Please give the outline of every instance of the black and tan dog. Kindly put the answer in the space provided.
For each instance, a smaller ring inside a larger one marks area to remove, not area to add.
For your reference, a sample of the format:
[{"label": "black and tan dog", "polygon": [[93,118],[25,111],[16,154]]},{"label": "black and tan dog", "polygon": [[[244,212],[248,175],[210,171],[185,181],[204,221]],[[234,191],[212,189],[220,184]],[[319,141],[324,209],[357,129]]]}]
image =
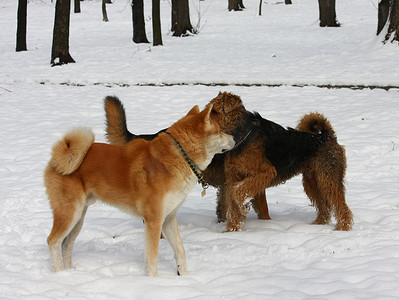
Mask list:
[{"label": "black and tan dog", "polygon": [[[344,179],[346,167],[346,159],[344,147],[339,145],[334,131],[329,121],[322,114],[314,113],[303,116],[296,129],[290,128],[286,129],[279,125],[245,109],[239,97],[230,93],[220,93],[207,105],[213,105],[212,116],[220,126],[221,130],[234,136],[236,143],[235,148],[226,154],[220,154],[215,156],[212,162],[204,172],[204,179],[211,185],[218,188],[218,198],[217,213],[219,221],[227,220],[227,231],[241,231],[251,202],[260,219],[270,219],[265,194],[265,189],[282,183],[296,175],[302,173],[304,190],[317,210],[317,217],[313,224],[329,224],[332,214],[338,220],[334,230],[351,230],[353,222],[352,213],[345,201]],[[125,112],[122,104],[116,97],[106,97],[105,106],[107,125],[107,136],[110,142],[116,144],[125,144],[134,139],[151,139],[159,134],[141,135],[134,135],[127,129]]]}]

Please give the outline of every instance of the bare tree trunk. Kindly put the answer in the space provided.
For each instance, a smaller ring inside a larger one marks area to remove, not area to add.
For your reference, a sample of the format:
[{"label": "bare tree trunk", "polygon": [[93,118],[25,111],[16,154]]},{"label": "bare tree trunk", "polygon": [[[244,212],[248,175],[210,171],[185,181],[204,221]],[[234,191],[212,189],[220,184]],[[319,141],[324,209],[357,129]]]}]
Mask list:
[{"label": "bare tree trunk", "polygon": [[262,14],[262,6],[263,0],[260,0],[259,7],[259,16],[263,15]]},{"label": "bare tree trunk", "polygon": [[290,0],[285,0],[285,4],[288,5],[292,4],[292,1]]},{"label": "bare tree trunk", "polygon": [[339,27],[340,25],[337,20],[336,17],[335,4],[335,0],[318,0],[319,4],[319,12],[320,26],[323,27]]},{"label": "bare tree trunk", "polygon": [[80,0],[74,0],[74,13],[81,13],[80,2]]},{"label": "bare tree trunk", "polygon": [[245,8],[243,4],[243,0],[228,0],[228,9],[229,11],[233,10],[236,11],[240,11],[244,8]]},{"label": "bare tree trunk", "polygon": [[186,35],[188,31],[189,32],[194,33],[194,30],[191,24],[189,10],[189,5],[188,0],[172,0],[172,22],[171,31],[173,32],[173,36],[181,36]]},{"label": "bare tree trunk", "polygon": [[163,45],[162,40],[161,26],[160,15],[160,0],[152,0],[152,16],[153,36],[153,46]]},{"label": "bare tree trunk", "polygon": [[379,4],[378,5],[378,19],[377,34],[378,36],[384,27],[388,19],[389,13],[390,4],[390,0],[381,0]]},{"label": "bare tree trunk", "polygon": [[16,46],[16,50],[17,52],[22,51],[27,51],[26,37],[27,19],[27,0],[19,0],[18,2],[17,23]]},{"label": "bare tree trunk", "polygon": [[389,19],[389,24],[386,35],[385,36],[384,43],[389,42],[387,41],[395,42],[393,41],[399,42],[399,0],[390,0]]},{"label": "bare tree trunk", "polygon": [[106,0],[102,0],[102,10],[103,20],[104,22],[108,22],[109,20],[107,15],[106,4]]},{"label": "bare tree trunk", "polygon": [[57,0],[55,8],[55,18],[54,23],[53,38],[51,58],[51,65],[53,66],[66,64],[71,63],[75,63],[69,52],[69,37],[70,15],[70,0]]},{"label": "bare tree trunk", "polygon": [[136,43],[149,43],[148,39],[147,38],[145,29],[144,8],[144,4],[143,0],[132,0],[132,11],[133,33],[133,41]]}]

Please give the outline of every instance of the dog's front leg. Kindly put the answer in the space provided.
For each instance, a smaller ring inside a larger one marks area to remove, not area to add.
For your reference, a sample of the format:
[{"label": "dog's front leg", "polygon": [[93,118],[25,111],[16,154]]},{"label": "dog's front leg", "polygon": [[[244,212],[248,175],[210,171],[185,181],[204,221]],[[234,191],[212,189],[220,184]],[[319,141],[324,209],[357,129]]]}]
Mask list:
[{"label": "dog's front leg", "polygon": [[146,263],[146,269],[147,275],[156,277],[158,276],[157,269],[157,265],[159,246],[160,235],[161,235],[162,222],[159,221],[145,220],[146,227],[145,232],[146,245],[145,249]]},{"label": "dog's front leg", "polygon": [[176,215],[176,210],[166,217],[163,225],[162,230],[166,238],[171,246],[173,250],[177,265],[177,271],[178,275],[184,275],[188,274],[187,270],[186,261],[186,257],[184,248],[178,229],[178,225]]},{"label": "dog's front leg", "polygon": [[225,232],[236,231],[241,231],[246,219],[247,214],[249,209],[249,203],[245,203],[245,196],[241,198],[242,192],[239,184],[237,185],[227,186],[227,190],[225,196],[226,196],[227,212],[227,228]]}]

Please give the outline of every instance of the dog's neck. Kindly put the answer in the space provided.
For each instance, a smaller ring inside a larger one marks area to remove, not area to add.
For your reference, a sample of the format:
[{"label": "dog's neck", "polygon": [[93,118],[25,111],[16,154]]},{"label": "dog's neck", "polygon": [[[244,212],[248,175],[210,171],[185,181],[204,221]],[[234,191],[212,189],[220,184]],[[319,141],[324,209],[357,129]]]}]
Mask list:
[{"label": "dog's neck", "polygon": [[176,146],[189,166],[192,171],[196,176],[198,180],[198,184],[199,182],[202,186],[204,190],[208,188],[209,186],[207,182],[203,179],[203,176],[199,167],[193,161],[188,155],[181,145],[177,140],[171,133],[167,132],[164,132],[169,135],[173,138],[173,139]]},{"label": "dog's neck", "polygon": [[242,139],[241,139],[235,144],[233,149],[239,147],[249,136],[252,132],[252,129],[250,129]]}]

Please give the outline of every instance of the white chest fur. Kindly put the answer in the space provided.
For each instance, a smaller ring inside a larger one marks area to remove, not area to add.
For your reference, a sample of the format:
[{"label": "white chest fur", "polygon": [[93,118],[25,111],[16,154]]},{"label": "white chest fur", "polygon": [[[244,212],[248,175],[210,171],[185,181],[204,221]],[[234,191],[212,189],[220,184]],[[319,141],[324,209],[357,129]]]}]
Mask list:
[{"label": "white chest fur", "polygon": [[173,211],[177,210],[179,207],[183,202],[188,194],[196,183],[197,179],[195,175],[193,174],[192,174],[184,180],[181,184],[178,189],[170,192],[165,195],[164,206],[164,215],[167,216]]}]

